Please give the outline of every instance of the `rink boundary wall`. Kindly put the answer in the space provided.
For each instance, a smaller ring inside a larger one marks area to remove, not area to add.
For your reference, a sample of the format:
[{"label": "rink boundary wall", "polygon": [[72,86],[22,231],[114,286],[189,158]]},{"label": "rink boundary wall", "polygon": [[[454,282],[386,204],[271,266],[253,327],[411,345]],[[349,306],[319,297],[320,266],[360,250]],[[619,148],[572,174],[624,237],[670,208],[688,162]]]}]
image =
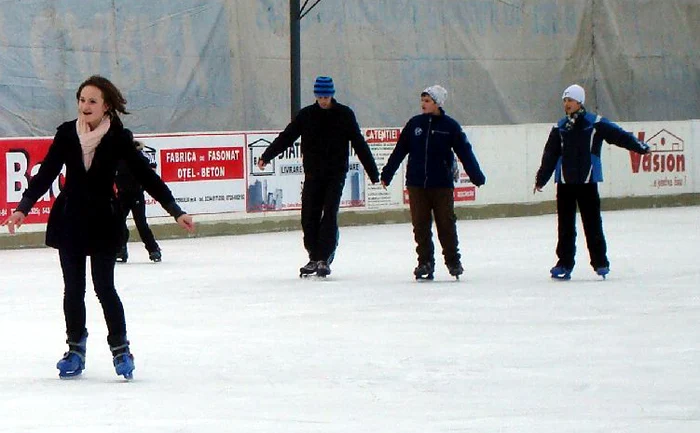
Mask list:
[{"label": "rink boundary wall", "polygon": [[[197,221],[197,231],[195,235],[186,234],[168,218],[148,219],[156,238],[160,240],[202,237],[240,235],[301,230],[300,218],[298,214],[273,218],[259,218],[211,221]],[[546,202],[522,204],[496,204],[454,209],[458,220],[470,220],[521,217],[553,214],[557,211],[555,201]],[[700,206],[700,193],[639,197],[609,198],[602,199],[602,208],[604,212],[632,209],[643,209],[667,207]],[[342,227],[410,223],[410,215],[408,209],[387,211],[354,211],[340,212],[338,224]],[[0,235],[0,249],[35,248],[44,246],[45,231],[25,232],[20,231],[14,235]],[[138,232],[131,226],[131,242],[141,242]]]},{"label": "rink boundary wall", "polygon": [[[194,215],[198,226],[196,237],[299,230],[299,199],[303,174],[298,145],[279,157],[263,171],[256,168],[257,157],[279,131],[254,131],[147,135],[140,136],[159,165],[159,172],[185,210]],[[604,182],[599,186],[604,210],[700,205],[700,158],[693,158],[700,134],[700,120],[685,121],[625,123],[621,125],[652,145],[653,153],[642,159],[624,149],[609,145],[603,147]],[[487,177],[487,185],[477,189],[461,170],[455,188],[455,211],[459,219],[480,219],[552,214],[555,210],[553,181],[549,182],[542,193],[532,194],[534,175],[539,165],[544,142],[552,125],[531,124],[525,125],[464,127]],[[343,195],[339,221],[341,226],[405,223],[410,221],[402,165],[388,189],[370,184],[355,155],[351,155],[351,168]],[[27,180],[36,172],[51,141],[51,136],[0,140],[0,212],[6,215],[16,206]],[[43,247],[46,217],[58,190],[57,181],[15,236],[8,235],[5,228],[0,229],[0,248]],[[399,128],[368,128],[363,131],[380,168],[384,165],[399,135]],[[149,221],[158,240],[191,236],[180,230],[155,202],[147,200]],[[132,230],[132,240],[139,240],[138,235]]]}]

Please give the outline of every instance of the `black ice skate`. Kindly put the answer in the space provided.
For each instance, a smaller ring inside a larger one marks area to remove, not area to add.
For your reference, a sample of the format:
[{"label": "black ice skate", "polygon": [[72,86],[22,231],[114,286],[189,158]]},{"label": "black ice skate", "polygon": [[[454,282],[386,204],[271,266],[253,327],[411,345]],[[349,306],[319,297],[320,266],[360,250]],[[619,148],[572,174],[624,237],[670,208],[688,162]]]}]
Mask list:
[{"label": "black ice skate", "polygon": [[317,272],[318,262],[313,260],[310,260],[307,264],[300,268],[300,277],[303,277],[311,275],[316,273]]},{"label": "black ice skate", "polygon": [[156,263],[161,262],[162,258],[162,255],[160,250],[156,250],[156,251],[149,252],[149,259],[154,262]]},{"label": "black ice skate", "polygon": [[316,275],[319,277],[325,277],[331,274],[331,270],[327,262],[322,260],[323,261],[318,261],[317,264]]},{"label": "black ice skate", "polygon": [[449,274],[459,280],[460,274],[461,276],[464,272],[463,265],[459,262],[455,262],[457,263],[447,264],[447,266]]},{"label": "black ice skate", "polygon": [[128,259],[128,252],[126,247],[122,247],[120,251],[117,253],[116,260],[117,262],[126,263]]},{"label": "black ice skate", "polygon": [[417,280],[434,280],[434,263],[422,263],[417,266],[414,270],[414,275]]}]

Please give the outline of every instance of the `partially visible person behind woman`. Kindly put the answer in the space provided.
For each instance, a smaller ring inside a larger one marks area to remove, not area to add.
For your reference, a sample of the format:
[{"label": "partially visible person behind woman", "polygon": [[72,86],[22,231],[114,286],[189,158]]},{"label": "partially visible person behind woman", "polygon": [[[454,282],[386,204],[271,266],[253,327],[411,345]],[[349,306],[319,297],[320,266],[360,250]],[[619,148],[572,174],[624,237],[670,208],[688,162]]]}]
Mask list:
[{"label": "partially visible person behind woman", "polygon": [[89,255],[94,289],[101,304],[108,330],[107,341],[113,356],[113,364],[118,375],[131,380],[135,366],[127,337],[124,309],[114,284],[114,272],[116,255],[122,245],[123,219],[114,191],[115,174],[118,162],[123,159],[149,194],[176,220],[178,225],[190,232],[194,231],[194,220],[180,208],[169,189],[158,175],[141,159],[133,141],[133,134],[124,127],[118,113],[126,114],[126,100],[114,84],[104,77],[93,75],[82,83],[77,91],[78,118],[60,125],[37,174],[32,178],[15,211],[3,223],[12,235],[23,223],[36,201],[45,194],[66,164],[65,182],[51,209],[46,231],[46,245],[58,249],[64,284],[63,308],[65,317],[68,350],[57,364],[60,378],[72,377],[81,374],[85,366],[86,344],[87,339],[85,298],[86,288],[86,262]]}]

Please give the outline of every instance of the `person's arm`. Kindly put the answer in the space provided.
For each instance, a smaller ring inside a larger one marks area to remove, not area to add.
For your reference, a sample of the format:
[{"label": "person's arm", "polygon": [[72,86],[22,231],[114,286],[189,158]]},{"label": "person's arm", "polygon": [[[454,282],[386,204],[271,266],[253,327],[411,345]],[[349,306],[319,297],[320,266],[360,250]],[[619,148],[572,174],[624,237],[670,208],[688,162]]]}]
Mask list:
[{"label": "person's arm", "polygon": [[551,129],[551,130],[544,149],[540,167],[537,172],[535,184],[533,192],[541,190],[551,177],[556,167],[556,165],[561,155],[561,146],[562,148],[561,137],[557,125]]},{"label": "person's arm", "polygon": [[474,153],[472,146],[463,130],[462,131],[461,126],[457,125],[459,129],[458,134],[455,135],[455,141],[453,144],[453,149],[461,162],[472,183],[478,187],[484,185],[486,181],[486,178],[482,171]]},{"label": "person's arm", "polygon": [[8,231],[13,235],[16,228],[21,227],[25,218],[30,212],[32,207],[38,200],[49,188],[58,175],[65,162],[63,133],[60,129],[56,134],[53,141],[50,146],[46,156],[42,162],[38,172],[29,182],[27,189],[23,193],[22,198],[14,212],[0,224],[8,226]]},{"label": "person's arm", "polygon": [[645,154],[650,152],[650,148],[649,145],[639,140],[632,134],[624,130],[616,124],[604,118],[602,118],[595,124],[596,130],[600,132],[602,138],[609,143],[629,150],[641,154]]},{"label": "person's arm", "polygon": [[353,111],[349,109],[349,119],[348,119],[350,131],[350,142],[365,170],[369,178],[373,184],[379,182],[379,172],[376,163],[369,147],[361,132]]},{"label": "person's arm", "polygon": [[409,153],[410,147],[410,134],[408,131],[411,120],[405,126],[401,132],[395,147],[382,170],[380,178],[383,186],[388,186],[391,182],[396,171],[405,157]]},{"label": "person's arm", "polygon": [[304,115],[301,111],[275,139],[262,154],[258,162],[258,166],[262,169],[266,165],[279,154],[294,144],[295,140],[299,138],[301,134],[301,124],[302,120],[300,118]]},{"label": "person's arm", "polygon": [[181,209],[175,200],[170,189],[160,177],[150,166],[148,161],[133,144],[133,136],[130,131],[125,130],[123,139],[126,141],[120,147],[123,151],[122,158],[133,176],[140,185],[173,217],[180,226],[190,232],[194,231],[194,224],[191,216]]}]

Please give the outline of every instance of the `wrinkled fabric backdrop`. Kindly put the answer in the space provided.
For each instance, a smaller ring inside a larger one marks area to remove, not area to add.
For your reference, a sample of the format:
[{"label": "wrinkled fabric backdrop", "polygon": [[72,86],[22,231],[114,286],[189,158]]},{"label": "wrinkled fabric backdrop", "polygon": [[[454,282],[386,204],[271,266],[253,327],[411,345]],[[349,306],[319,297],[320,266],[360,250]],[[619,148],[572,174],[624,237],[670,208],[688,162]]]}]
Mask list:
[{"label": "wrinkled fabric backdrop", "polygon": [[[534,0],[468,1],[446,0],[323,0],[301,21],[302,106],[313,102],[312,88],[315,75],[331,75],[336,83],[336,99],[354,108],[361,126],[400,126],[419,111],[418,95],[425,86],[439,82],[450,91],[445,109],[463,125],[482,125],[554,122],[561,114],[561,90],[575,81],[587,89],[587,107],[617,121],[674,120],[700,118],[700,88],[698,43],[700,39],[700,0]],[[52,135],[60,122],[76,117],[75,90],[81,81],[95,72],[109,77],[124,91],[131,114],[124,122],[138,133],[157,132],[280,129],[290,120],[288,0],[170,0],[162,3],[139,0],[50,0],[2,2],[0,17],[0,137]]]}]

